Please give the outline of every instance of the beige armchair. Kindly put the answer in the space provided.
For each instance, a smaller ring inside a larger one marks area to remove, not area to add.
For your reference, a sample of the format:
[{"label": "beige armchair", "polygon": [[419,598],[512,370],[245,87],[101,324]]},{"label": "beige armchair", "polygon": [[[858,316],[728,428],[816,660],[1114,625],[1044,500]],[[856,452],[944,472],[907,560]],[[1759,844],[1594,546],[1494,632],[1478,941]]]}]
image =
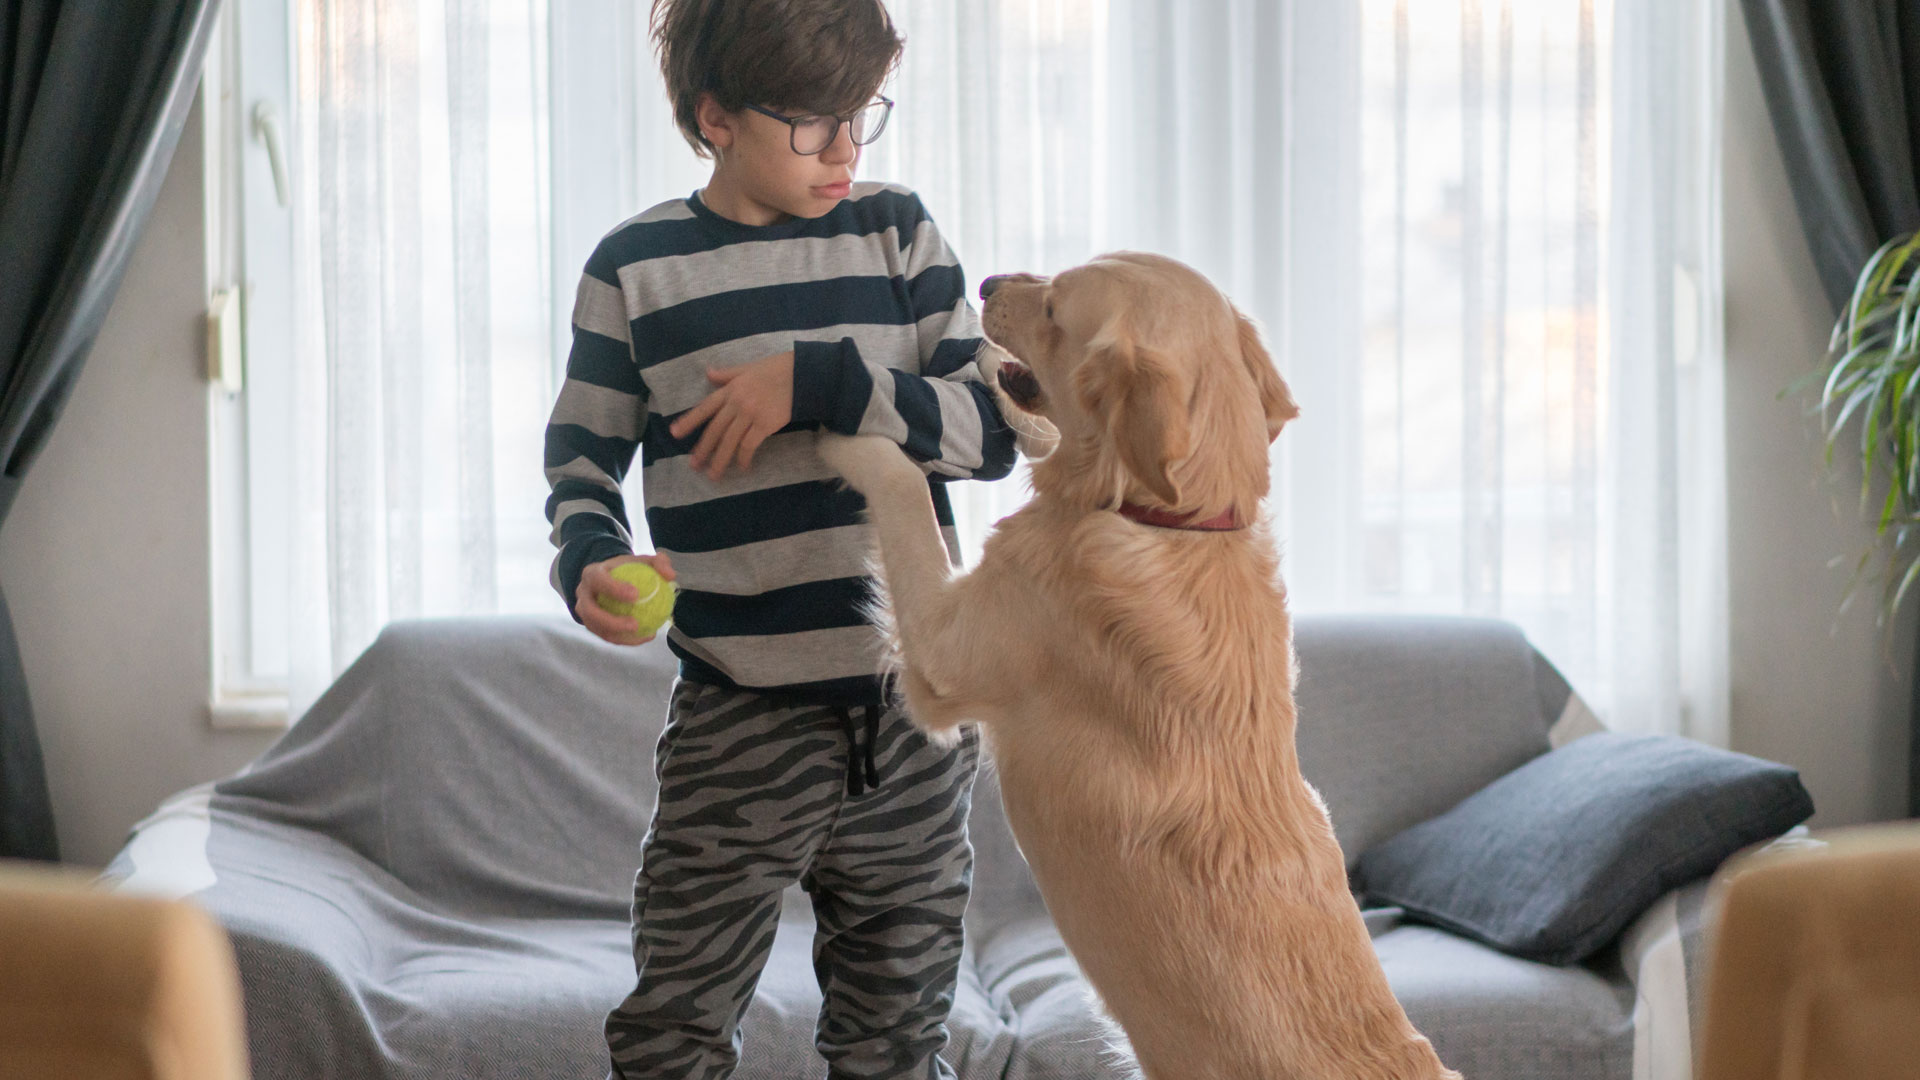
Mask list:
[{"label": "beige armchair", "polygon": [[1741,857],[1726,864],[1714,883],[1721,913],[1712,935],[1700,1080],[1908,1080],[1920,1074],[1920,889],[1920,823],[1906,822],[1813,833],[1816,844]]},{"label": "beige armchair", "polygon": [[91,874],[0,859],[0,1080],[246,1080],[248,1073],[239,981],[227,935],[211,918],[190,903],[107,892],[91,885]]}]

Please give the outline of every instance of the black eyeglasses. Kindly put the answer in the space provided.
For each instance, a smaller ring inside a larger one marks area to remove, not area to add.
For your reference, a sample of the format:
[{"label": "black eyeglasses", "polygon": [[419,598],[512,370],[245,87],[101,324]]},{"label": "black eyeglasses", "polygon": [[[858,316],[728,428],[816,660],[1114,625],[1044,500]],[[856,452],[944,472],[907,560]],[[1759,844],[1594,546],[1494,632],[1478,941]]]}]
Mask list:
[{"label": "black eyeglasses", "polygon": [[787,124],[790,129],[790,146],[795,153],[805,156],[820,154],[831,145],[843,124],[848,126],[853,144],[864,146],[876,140],[885,128],[894,101],[883,96],[849,115],[819,114],[788,116],[757,105],[747,104],[747,108]]}]

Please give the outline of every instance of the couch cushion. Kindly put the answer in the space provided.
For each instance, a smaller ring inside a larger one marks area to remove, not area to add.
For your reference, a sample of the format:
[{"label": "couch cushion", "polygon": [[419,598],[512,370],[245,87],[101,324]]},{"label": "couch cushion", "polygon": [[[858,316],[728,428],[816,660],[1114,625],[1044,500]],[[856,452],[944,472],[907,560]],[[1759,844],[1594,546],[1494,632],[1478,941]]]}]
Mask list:
[{"label": "couch cushion", "polygon": [[1705,875],[1743,846],[1784,833],[1813,813],[1812,802],[1794,769],[1673,736],[1598,733],[1572,742],[1515,770],[1436,818],[1408,829],[1363,854],[1357,880],[1369,897],[1515,954],[1559,965],[1583,959],[1613,940],[1623,928],[1666,891]]},{"label": "couch cushion", "polygon": [[986,999],[995,1007],[1012,1036],[1011,1059],[1005,1076],[1010,1080],[1050,1080],[1061,1077],[1087,1078],[1136,1075],[1131,1056],[1106,1020],[1095,1015],[1089,987],[1050,918],[1043,915],[1007,921],[975,942],[975,971]]},{"label": "couch cushion", "polygon": [[[1623,978],[1584,967],[1553,967],[1511,957],[1437,929],[1402,923],[1391,910],[1368,911],[1376,951],[1392,989],[1417,1028],[1431,1039],[1445,1064],[1476,1080],[1617,1080],[1632,1073],[1632,991]],[[1043,917],[1009,922],[977,941],[976,971],[988,1001],[998,1006],[1017,1038],[1008,1077],[1024,1080],[1059,1077],[1088,1078],[1132,1074],[1105,1021],[1092,1013],[1087,986],[1051,921]]]},{"label": "couch cushion", "polygon": [[1417,1029],[1429,1038],[1445,1065],[1474,1080],[1616,1080],[1633,1075],[1632,991],[1623,979],[1609,978],[1586,966],[1554,967],[1513,957],[1432,927],[1405,924],[1377,936],[1373,944],[1393,991]]},{"label": "couch cushion", "polygon": [[1298,743],[1303,773],[1324,798],[1350,868],[1362,852],[1406,828],[1441,813],[1491,781],[1550,749],[1534,650],[1516,625],[1499,620],[1433,616],[1313,616],[1296,619]]}]

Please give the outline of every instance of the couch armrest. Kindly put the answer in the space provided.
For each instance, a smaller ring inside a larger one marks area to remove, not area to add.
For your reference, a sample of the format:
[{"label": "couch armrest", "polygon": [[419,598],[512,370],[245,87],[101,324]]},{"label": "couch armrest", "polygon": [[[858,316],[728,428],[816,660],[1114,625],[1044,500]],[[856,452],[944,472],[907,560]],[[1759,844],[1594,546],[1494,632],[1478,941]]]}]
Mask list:
[{"label": "couch armrest", "polygon": [[1701,878],[1666,893],[1624,931],[1620,940],[1620,962],[1634,990],[1634,1080],[1691,1080],[1695,1042],[1704,994],[1706,930],[1712,914],[1707,910],[1709,878]]},{"label": "couch armrest", "polygon": [[[1703,1018],[1710,930],[1716,922],[1717,903],[1709,875],[1667,892],[1621,933],[1618,958],[1634,991],[1634,1080],[1692,1080]],[[1808,838],[1808,828],[1802,824],[1759,848],[1763,850],[1820,843]]]}]

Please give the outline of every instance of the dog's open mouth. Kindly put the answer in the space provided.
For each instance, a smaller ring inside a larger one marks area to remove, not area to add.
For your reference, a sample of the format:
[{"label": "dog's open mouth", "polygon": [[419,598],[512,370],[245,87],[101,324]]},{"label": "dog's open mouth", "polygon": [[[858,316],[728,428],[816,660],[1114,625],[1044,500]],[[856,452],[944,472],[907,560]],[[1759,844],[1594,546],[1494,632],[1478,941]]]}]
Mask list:
[{"label": "dog's open mouth", "polygon": [[1032,411],[1038,404],[1042,395],[1042,389],[1037,379],[1029,368],[1009,357],[1001,361],[996,373],[999,386],[1016,405],[1025,410]]}]

